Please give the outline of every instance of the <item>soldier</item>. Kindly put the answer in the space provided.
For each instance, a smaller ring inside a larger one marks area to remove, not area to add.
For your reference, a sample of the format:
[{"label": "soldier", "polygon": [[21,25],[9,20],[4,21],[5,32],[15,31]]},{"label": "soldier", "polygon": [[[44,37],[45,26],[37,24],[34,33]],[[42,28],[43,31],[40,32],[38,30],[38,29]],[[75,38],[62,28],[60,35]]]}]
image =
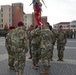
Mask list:
[{"label": "soldier", "polygon": [[38,64],[41,53],[40,46],[40,28],[36,26],[34,30],[32,30],[31,35],[31,46],[32,54],[32,58],[34,69],[38,70],[36,69],[38,69]]},{"label": "soldier", "polygon": [[45,25],[42,25],[41,33],[40,37],[41,35],[41,47],[40,45],[41,51],[41,58],[44,69],[41,73],[44,74],[48,74],[50,65],[51,58],[50,60],[51,56],[51,51],[53,47],[52,41],[53,39],[53,34],[51,30],[50,32],[49,25],[47,24],[43,24]]},{"label": "soldier", "polygon": [[63,61],[64,51],[67,40],[67,36],[66,33],[62,28],[62,26],[60,26],[59,29],[57,36],[57,43],[58,55],[58,61]]},{"label": "soldier", "polygon": [[14,26],[10,26],[9,28],[9,32],[6,36],[5,41],[5,46],[7,50],[8,54],[8,64],[10,69],[13,70],[14,70],[14,65],[13,67],[14,63],[14,53],[11,48],[12,47],[11,40],[11,36],[13,32],[13,30],[16,28]]},{"label": "soldier", "polygon": [[28,35],[29,43],[29,51],[30,55],[29,59],[32,59],[32,55],[31,48],[31,32],[34,28],[34,25],[31,25],[28,31]]},{"label": "soldier", "polygon": [[24,23],[20,21],[18,23],[18,29],[17,27],[14,31],[11,39],[13,47],[12,48],[14,51],[14,57],[15,61],[14,62],[14,66],[16,71],[16,75],[23,75],[24,68],[25,64],[25,59],[26,55],[25,55],[28,50],[28,45],[27,34],[25,30],[24,29]]},{"label": "soldier", "polygon": [[57,35],[55,31],[56,30],[53,30],[51,25],[47,22],[48,23],[45,23],[49,25],[49,29],[52,31],[53,35],[53,40],[52,41],[53,45],[53,49],[51,51],[51,61],[53,61],[53,53],[54,47],[56,40],[56,35]]}]

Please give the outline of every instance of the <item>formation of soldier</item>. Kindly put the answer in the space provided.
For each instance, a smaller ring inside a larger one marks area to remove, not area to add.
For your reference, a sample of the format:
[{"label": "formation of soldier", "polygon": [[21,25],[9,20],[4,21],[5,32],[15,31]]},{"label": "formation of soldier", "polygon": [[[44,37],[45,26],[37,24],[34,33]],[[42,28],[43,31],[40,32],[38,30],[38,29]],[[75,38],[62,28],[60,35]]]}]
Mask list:
[{"label": "formation of soldier", "polygon": [[13,25],[12,27],[10,27],[11,32],[10,30],[6,37],[5,45],[8,52],[8,62],[9,68],[15,71],[16,71],[16,75],[23,75],[25,64],[26,54],[28,51],[29,48],[29,52],[30,56],[29,59],[32,59],[33,68],[36,70],[37,70],[39,66],[40,65],[38,64],[40,59],[42,62],[42,64],[44,68],[42,72],[40,73],[45,74],[49,73],[50,65],[51,63],[49,62],[53,61],[53,53],[55,42],[57,41],[58,58],[58,61],[63,61],[64,51],[67,40],[66,37],[66,32],[63,31],[62,26],[59,27],[59,31],[57,33],[56,31],[52,29],[52,27],[48,22],[43,24],[42,27],[40,27],[36,26],[36,27],[32,25],[31,26],[28,32],[28,35],[25,29],[24,31],[24,23],[22,22],[18,22],[18,27],[14,29]]}]

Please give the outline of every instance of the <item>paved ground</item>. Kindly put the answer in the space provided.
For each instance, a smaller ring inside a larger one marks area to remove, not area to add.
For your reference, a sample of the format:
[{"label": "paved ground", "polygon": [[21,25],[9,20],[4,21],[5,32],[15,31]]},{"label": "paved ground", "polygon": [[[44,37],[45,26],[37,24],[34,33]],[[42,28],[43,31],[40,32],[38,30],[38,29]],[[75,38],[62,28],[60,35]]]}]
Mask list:
[{"label": "paved ground", "polygon": [[[57,61],[57,53],[56,44],[54,48],[54,52],[53,61],[51,62],[51,66],[50,71],[48,75],[76,75],[76,39],[68,39],[68,41],[66,45],[66,47],[64,53],[64,61],[62,62]],[[0,75],[15,75],[15,72],[11,70],[10,71],[8,67],[8,63],[7,58],[8,60],[7,50],[5,48],[5,41],[3,37],[0,37]],[[42,75],[40,72],[42,71],[43,67],[40,60],[39,65],[39,66],[38,70],[34,70],[32,67],[32,61],[28,59],[29,55],[27,52],[27,54],[26,65],[24,73],[24,75]]]}]

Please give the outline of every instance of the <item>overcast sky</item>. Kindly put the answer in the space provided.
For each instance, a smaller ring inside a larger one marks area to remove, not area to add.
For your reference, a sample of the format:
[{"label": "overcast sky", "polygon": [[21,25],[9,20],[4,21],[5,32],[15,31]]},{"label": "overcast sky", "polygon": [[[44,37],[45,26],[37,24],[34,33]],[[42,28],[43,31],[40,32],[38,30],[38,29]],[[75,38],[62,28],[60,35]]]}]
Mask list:
[{"label": "overcast sky", "polygon": [[[76,0],[44,0],[45,3],[47,7],[47,9],[43,4],[42,9],[42,14],[43,16],[47,16],[48,18],[48,23],[49,21],[51,25],[61,22],[71,22],[72,20],[76,20]],[[32,13],[33,11],[33,6],[31,5],[32,6],[28,6],[31,4],[32,0],[1,0],[0,3],[0,5],[11,5],[13,3],[22,2],[24,5],[24,12],[27,13]],[[41,1],[42,3],[42,0]]]}]

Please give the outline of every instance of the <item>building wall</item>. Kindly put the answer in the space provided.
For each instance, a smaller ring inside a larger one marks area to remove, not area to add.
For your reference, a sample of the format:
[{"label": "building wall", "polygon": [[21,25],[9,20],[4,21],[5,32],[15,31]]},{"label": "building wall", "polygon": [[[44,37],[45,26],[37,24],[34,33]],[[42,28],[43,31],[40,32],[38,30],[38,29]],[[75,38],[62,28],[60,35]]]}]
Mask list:
[{"label": "building wall", "polygon": [[67,30],[69,28],[72,30],[76,30],[76,21],[72,22],[61,22],[53,25],[54,30],[55,29],[58,29],[60,25],[62,25],[64,30],[65,28]]},{"label": "building wall", "polygon": [[47,16],[42,16],[42,23],[46,23],[47,21]]},{"label": "building wall", "polygon": [[12,24],[16,27],[18,27],[18,25],[17,25],[19,21],[22,21],[23,23],[23,4],[21,3],[12,3]]},{"label": "building wall", "polygon": [[66,30],[70,28],[70,22],[59,22],[61,23],[54,24],[53,27],[55,29],[59,29],[59,26],[63,26],[63,30],[64,28]]},{"label": "building wall", "polygon": [[12,25],[12,18],[11,20],[12,16],[12,10],[10,5],[2,5],[1,7],[0,20],[0,29],[4,29],[4,27],[7,23],[8,27]]},{"label": "building wall", "polygon": [[25,14],[25,25],[27,28],[27,30],[30,26],[31,24],[32,26],[32,19],[33,21],[32,16],[32,14]]}]

